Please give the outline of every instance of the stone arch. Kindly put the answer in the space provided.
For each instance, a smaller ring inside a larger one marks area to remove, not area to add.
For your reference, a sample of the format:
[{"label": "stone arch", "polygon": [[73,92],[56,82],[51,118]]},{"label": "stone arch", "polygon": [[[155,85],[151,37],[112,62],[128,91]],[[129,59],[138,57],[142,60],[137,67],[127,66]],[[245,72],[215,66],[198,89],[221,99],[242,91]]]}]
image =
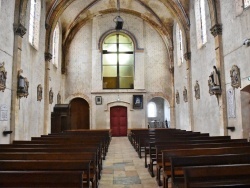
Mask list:
[{"label": "stone arch", "polygon": [[[161,96],[153,96],[155,97],[150,97],[150,100],[147,101],[147,104],[145,108],[147,108],[147,116],[149,128],[150,127],[154,128],[154,126],[157,126],[153,124],[157,123],[159,128],[159,126],[163,127],[167,124],[169,128],[171,117],[171,111],[170,102],[165,98]],[[155,103],[157,112],[156,113],[156,117],[148,117],[148,105],[150,102],[154,102]],[[165,122],[167,121],[168,123]]]},{"label": "stone arch", "polygon": [[119,31],[115,30],[116,29],[113,29],[109,30],[103,34],[102,35],[99,40],[98,44],[98,48],[101,52],[102,48],[102,45],[105,39],[109,34],[118,32],[119,33],[123,33],[129,36],[132,40],[135,47],[135,52],[138,51],[142,51],[145,49],[139,48],[139,46],[137,40],[133,33],[132,33],[129,31],[124,29]]},{"label": "stone arch", "polygon": [[85,100],[90,104],[88,105],[91,105],[91,101],[88,96],[85,95],[81,93],[77,93],[79,94],[75,94],[71,95],[65,99],[65,103],[68,104],[75,98],[81,98]]},{"label": "stone arch", "polygon": [[[173,59],[172,53],[173,49],[173,45],[172,40],[170,34],[167,30],[164,25],[160,25],[158,24],[150,18],[138,12],[126,9],[121,9],[120,12],[123,13],[132,15],[140,18],[150,25],[158,32],[165,44],[168,52],[168,57],[170,60],[170,62],[173,62],[172,57]],[[97,16],[97,12],[96,14],[88,15],[90,16],[81,19],[76,23],[72,26],[70,31],[64,40],[62,49],[63,51],[64,56],[62,58],[62,74],[66,73],[66,65],[65,58],[67,55],[67,48],[68,50],[71,43],[71,42],[77,33],[84,25],[90,21],[96,16]],[[103,15],[117,12],[117,9],[108,9],[106,10],[102,11],[99,13]],[[124,30],[124,34],[128,31]]]},{"label": "stone arch", "polygon": [[220,9],[219,11],[220,4],[219,4],[220,2],[219,1],[211,0],[207,0],[208,5],[209,9],[210,16],[211,26],[213,26],[220,23],[221,22],[220,18],[219,14],[220,16]]},{"label": "stone arch", "polygon": [[243,88],[242,88],[240,92],[241,97],[241,112],[242,124],[242,133],[243,138],[250,138],[250,85],[248,85]]}]

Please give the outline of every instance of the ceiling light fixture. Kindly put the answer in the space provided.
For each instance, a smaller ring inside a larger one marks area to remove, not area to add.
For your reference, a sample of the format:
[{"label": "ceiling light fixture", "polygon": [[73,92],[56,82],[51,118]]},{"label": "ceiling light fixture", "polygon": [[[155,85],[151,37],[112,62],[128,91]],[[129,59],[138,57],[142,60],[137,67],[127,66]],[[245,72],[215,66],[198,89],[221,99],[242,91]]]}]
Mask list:
[{"label": "ceiling light fixture", "polygon": [[122,30],[124,21],[123,20],[120,16],[120,0],[117,0],[117,5],[118,17],[117,15],[114,19],[114,23],[115,21],[116,25],[115,29],[118,30]]}]

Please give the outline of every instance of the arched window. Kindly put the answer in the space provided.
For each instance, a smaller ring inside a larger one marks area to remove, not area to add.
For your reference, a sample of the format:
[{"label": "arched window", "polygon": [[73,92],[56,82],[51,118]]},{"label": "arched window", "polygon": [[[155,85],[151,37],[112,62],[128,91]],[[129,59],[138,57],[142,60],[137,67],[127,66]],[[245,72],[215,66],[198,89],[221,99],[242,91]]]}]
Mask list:
[{"label": "arched window", "polygon": [[31,45],[37,49],[38,49],[39,39],[40,22],[41,4],[40,0],[31,0],[30,9],[29,32],[29,41]]},{"label": "arched window", "polygon": [[157,111],[156,104],[153,102],[149,102],[147,107],[148,117],[154,118],[152,117],[157,117]]},{"label": "arched window", "polygon": [[177,24],[176,27],[176,36],[177,52],[177,64],[180,66],[183,62],[183,43],[182,32],[179,26],[179,24]]},{"label": "arched window", "polygon": [[207,42],[206,25],[205,8],[205,1],[203,0],[196,0],[195,3],[195,10],[196,24],[197,42],[197,47],[200,48]]},{"label": "arched window", "polygon": [[53,33],[53,39],[52,54],[53,58],[52,59],[52,64],[54,64],[57,68],[58,66],[58,62],[59,58],[58,60],[59,52],[59,33],[60,35],[59,31],[60,32],[59,28],[59,24],[57,23]]},{"label": "arched window", "polygon": [[243,0],[243,7],[246,8],[250,6],[250,0]]},{"label": "arched window", "polygon": [[134,87],[134,46],[133,42],[129,36],[125,34],[121,33],[114,33],[109,35],[108,35],[104,40],[102,48],[103,48],[102,65],[103,85],[103,89],[133,89]]}]

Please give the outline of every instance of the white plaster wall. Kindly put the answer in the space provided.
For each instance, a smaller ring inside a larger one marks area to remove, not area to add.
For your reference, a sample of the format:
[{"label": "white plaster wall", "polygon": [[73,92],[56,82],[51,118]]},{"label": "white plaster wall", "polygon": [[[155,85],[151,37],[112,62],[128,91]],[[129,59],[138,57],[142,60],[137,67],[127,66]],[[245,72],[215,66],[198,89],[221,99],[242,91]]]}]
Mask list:
[{"label": "white plaster wall", "polygon": [[217,99],[214,94],[212,97],[209,93],[208,82],[209,75],[211,74],[214,65],[216,65],[216,59],[215,49],[214,38],[210,31],[211,25],[210,17],[209,12],[207,1],[205,1],[206,23],[207,38],[207,42],[204,46],[197,50],[196,27],[195,20],[194,1],[190,1],[190,20],[192,24],[190,28],[191,42],[191,49],[192,55],[191,59],[192,73],[191,71],[192,77],[192,90],[194,90],[194,86],[197,79],[200,86],[200,99],[196,100],[193,95],[193,104],[194,126],[194,131],[198,131],[206,133],[210,133],[211,136],[216,135],[220,135],[220,126],[219,107]]},{"label": "white plaster wall", "polygon": [[152,27],[147,24],[145,24],[145,56],[144,54],[145,62],[145,81],[147,92],[159,92],[170,95],[167,92],[170,86],[170,75],[168,69],[169,63],[167,51],[166,47],[162,39],[159,35]]},{"label": "white plaster wall", "polygon": [[[90,108],[91,129],[110,129],[110,107],[119,105],[127,107],[128,111],[128,128],[133,128],[146,127],[147,125],[146,120],[147,92],[154,93],[160,93],[162,96],[167,95],[167,91],[171,91],[170,86],[167,84],[170,79],[168,68],[169,62],[166,48],[164,42],[155,30],[141,19],[131,15],[121,14],[121,16],[124,20],[124,29],[133,34],[138,43],[138,47],[145,50],[135,51],[135,80],[134,85],[135,89],[105,90],[102,89],[102,81],[101,52],[98,48],[99,41],[102,35],[108,31],[114,29],[115,23],[112,21],[116,14],[109,14],[95,17],[92,22],[89,22],[81,28],[72,41],[67,58],[67,73],[65,81],[65,97],[67,102],[78,95],[88,101]],[[142,94],[144,99],[143,109],[137,110],[133,109],[132,104],[132,99],[134,94]],[[102,105],[96,105],[94,101],[96,96],[102,96]]]},{"label": "white plaster wall", "polygon": [[[189,115],[188,102],[184,102],[183,95],[184,85],[187,89],[188,94],[189,92],[189,90],[187,86],[187,75],[186,71],[187,67],[185,59],[184,62],[180,65],[178,65],[177,58],[177,51],[175,48],[174,53],[174,80],[175,100],[176,98],[176,94],[177,90],[179,92],[180,102],[179,104],[176,103],[176,99],[175,101],[175,105],[176,123],[176,128],[185,130],[189,130],[191,129],[189,125]],[[174,32],[173,30],[174,36],[174,46],[178,45],[177,44],[176,39],[176,27],[174,27]]]},{"label": "white plaster wall", "polygon": [[0,106],[3,105],[7,106],[8,114],[8,120],[6,121],[0,121],[0,144],[8,144],[10,141],[10,136],[3,136],[2,131],[6,129],[6,130],[10,130],[10,123],[11,101],[11,97],[12,73],[13,53],[14,33],[13,29],[14,17],[15,1],[1,1],[0,12],[0,23],[1,27],[0,38],[0,63],[4,62],[5,64],[5,69],[7,72],[6,88],[4,92],[0,92]]},{"label": "white plaster wall", "polygon": [[240,90],[250,84],[248,78],[250,75],[250,67],[248,61],[250,57],[250,48],[243,45],[244,40],[250,37],[249,31],[250,31],[249,23],[250,23],[250,8],[243,10],[241,2],[237,2],[229,3],[225,0],[222,0],[221,3],[222,9],[221,9],[223,28],[223,45],[224,51],[225,73],[226,86],[227,90],[232,88],[231,83],[230,71],[233,65],[237,65],[240,69],[241,79],[241,88],[235,89],[236,113],[236,118],[228,118],[228,126],[235,126],[235,132],[228,131],[232,138],[242,138],[243,134],[244,137],[248,137],[248,133],[243,133],[243,125],[248,125],[248,129],[246,126],[244,129],[246,130],[250,130],[250,121],[248,116],[242,115],[246,112],[242,110],[247,108],[245,108],[249,101],[241,99],[241,94]]},{"label": "white plaster wall", "polygon": [[[53,102],[52,104],[48,104],[49,106],[50,112],[52,112],[54,111],[54,107],[57,103],[57,96],[59,92],[61,96],[61,102],[62,104],[66,103],[65,100],[65,91],[68,91],[66,90],[64,85],[65,83],[65,75],[63,75],[61,74],[62,56],[62,33],[61,22],[59,19],[58,24],[59,22],[59,28],[60,32],[59,41],[58,64],[57,68],[56,66],[52,64],[52,61],[50,61],[49,67],[49,91],[51,87],[52,88],[53,94]],[[49,128],[48,126],[49,133],[51,129],[51,119],[49,115],[49,119],[44,121],[48,121],[49,123],[48,122]],[[51,113],[50,114],[51,116]]]},{"label": "white plaster wall", "polygon": [[[46,3],[42,2],[41,9],[40,25],[39,40],[39,45],[37,49],[30,45],[29,40],[29,23],[30,1],[28,4],[26,16],[26,25],[27,31],[22,40],[22,44],[21,63],[20,67],[23,71],[23,76],[28,78],[29,84],[29,94],[27,98],[21,98],[19,104],[18,117],[18,121],[16,127],[15,140],[23,139],[27,140],[34,136],[39,136],[43,134],[44,116],[44,100],[40,101],[37,101],[37,87],[40,83],[44,89],[45,62],[44,58],[45,46],[45,17],[46,11],[45,4]],[[43,97],[44,99],[44,92]]]},{"label": "white plaster wall", "polygon": [[244,138],[250,139],[250,125],[249,127],[250,118],[249,113],[250,115],[250,105],[249,103],[250,93],[246,92],[241,92],[241,110],[242,114],[236,114],[242,118],[242,127],[241,127],[236,124],[235,126],[237,131],[240,132],[241,130],[242,135],[240,135]]},{"label": "white plaster wall", "polygon": [[92,23],[88,22],[76,35],[72,41],[68,54],[68,59],[66,60],[67,68],[67,73],[65,83],[66,81],[65,88],[65,97],[67,98],[71,96],[72,95],[76,95],[82,93],[90,98],[91,90],[92,65],[91,58],[92,50],[91,46],[92,40],[92,33],[91,35],[92,27]]}]

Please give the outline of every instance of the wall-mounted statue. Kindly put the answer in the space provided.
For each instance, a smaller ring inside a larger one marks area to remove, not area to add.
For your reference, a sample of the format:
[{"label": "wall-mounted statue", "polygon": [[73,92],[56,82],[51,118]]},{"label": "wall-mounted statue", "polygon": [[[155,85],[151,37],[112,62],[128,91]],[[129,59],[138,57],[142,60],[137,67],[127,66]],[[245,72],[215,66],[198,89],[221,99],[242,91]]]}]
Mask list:
[{"label": "wall-mounted statue", "polygon": [[184,87],[183,94],[183,98],[184,102],[187,102],[188,101],[187,94],[187,90],[185,86]]},{"label": "wall-mounted statue", "polygon": [[234,88],[242,87],[241,86],[241,81],[240,74],[240,70],[237,65],[233,65],[230,71],[231,82],[231,86]]},{"label": "wall-mounted statue", "polygon": [[176,103],[179,104],[180,104],[180,99],[178,89],[176,92]]},{"label": "wall-mounted statue", "polygon": [[7,71],[6,73],[5,68],[4,64],[5,64],[3,61],[1,64],[0,62],[0,91],[4,92],[4,91],[6,87]]},{"label": "wall-mounted statue", "polygon": [[61,104],[61,96],[60,92],[58,92],[57,99],[57,104]]},{"label": "wall-mounted statue", "polygon": [[194,87],[195,96],[196,100],[199,99],[200,99],[200,87],[197,79],[196,82],[196,83]]},{"label": "wall-mounted statue", "polygon": [[53,102],[53,94],[54,96],[52,89],[53,88],[50,88],[49,95],[49,104],[52,104]]},{"label": "wall-mounted statue", "polygon": [[43,88],[42,87],[40,83],[37,87],[37,101],[41,101],[42,99]]},{"label": "wall-mounted statue", "polygon": [[208,82],[209,90],[210,95],[214,95],[214,94],[216,95],[221,94],[221,89],[220,78],[220,74],[216,67],[217,66],[213,66],[213,72],[210,73],[212,74],[210,74]]},{"label": "wall-mounted statue", "polygon": [[28,92],[29,86],[29,82],[27,78],[22,75],[23,74],[23,70],[21,68],[18,72],[18,81],[17,88],[18,86],[17,91],[17,95],[20,97],[26,97],[26,99],[29,94]]}]

